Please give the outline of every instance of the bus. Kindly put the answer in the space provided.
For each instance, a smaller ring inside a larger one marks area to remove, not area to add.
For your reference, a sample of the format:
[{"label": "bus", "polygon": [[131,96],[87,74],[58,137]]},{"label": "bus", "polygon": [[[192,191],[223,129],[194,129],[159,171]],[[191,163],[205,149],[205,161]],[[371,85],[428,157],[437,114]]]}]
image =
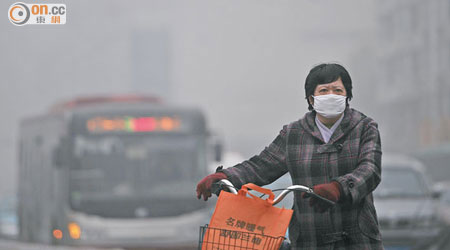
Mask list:
[{"label": "bus", "polygon": [[[211,142],[204,114],[198,109],[173,106],[162,103],[154,98],[142,96],[122,96],[118,97],[103,97],[81,98],[58,105],[46,114],[24,119],[20,124],[19,146],[18,201],[19,240],[49,244],[80,245],[108,247],[178,246],[183,248],[198,243],[198,226],[207,223],[211,214],[211,203],[199,202],[195,196],[195,184],[208,173],[208,165],[213,159],[213,148],[219,148]],[[219,161],[220,152],[215,152]]]}]

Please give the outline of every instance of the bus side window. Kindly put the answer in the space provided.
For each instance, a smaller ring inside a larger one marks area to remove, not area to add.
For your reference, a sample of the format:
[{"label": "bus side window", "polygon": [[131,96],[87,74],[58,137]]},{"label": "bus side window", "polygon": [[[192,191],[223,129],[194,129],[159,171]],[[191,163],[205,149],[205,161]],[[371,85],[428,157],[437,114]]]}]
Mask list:
[{"label": "bus side window", "polygon": [[62,150],[60,145],[57,145],[53,150],[52,156],[53,164],[56,168],[62,168],[63,164]]},{"label": "bus side window", "polygon": [[56,168],[62,168],[67,167],[74,168],[78,168],[79,165],[76,156],[75,158],[72,152],[69,138],[65,137],[61,137],[59,142],[53,150],[53,154],[52,158],[53,164]]}]

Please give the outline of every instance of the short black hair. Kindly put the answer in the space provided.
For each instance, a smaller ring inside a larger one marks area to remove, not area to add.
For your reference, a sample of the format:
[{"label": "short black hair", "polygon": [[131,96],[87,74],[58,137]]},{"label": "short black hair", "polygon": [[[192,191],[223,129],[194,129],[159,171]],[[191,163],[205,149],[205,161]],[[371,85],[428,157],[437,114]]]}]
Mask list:
[{"label": "short black hair", "polygon": [[309,111],[314,109],[309,100],[309,97],[313,95],[317,85],[330,83],[335,81],[341,78],[347,94],[347,98],[346,102],[348,107],[348,103],[352,98],[352,81],[350,76],[347,70],[342,66],[338,64],[334,63],[324,63],[316,66],[311,69],[305,81],[305,97],[309,106],[308,107]]}]

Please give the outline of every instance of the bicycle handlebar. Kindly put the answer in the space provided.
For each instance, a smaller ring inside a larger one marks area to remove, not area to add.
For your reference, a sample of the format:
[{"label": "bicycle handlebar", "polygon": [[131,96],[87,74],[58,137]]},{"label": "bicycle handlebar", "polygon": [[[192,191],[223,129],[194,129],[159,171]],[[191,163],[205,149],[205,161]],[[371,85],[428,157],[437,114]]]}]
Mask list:
[{"label": "bicycle handlebar", "polygon": [[[331,205],[335,205],[335,202],[332,201],[315,193],[314,193],[313,189],[310,188],[302,185],[292,185],[283,190],[281,194],[277,196],[274,200],[273,205],[277,204],[283,200],[287,194],[293,191],[297,191],[304,192],[310,196],[317,198]],[[223,179],[217,182],[220,186],[224,186],[232,193],[237,195],[237,191],[233,184],[228,180],[227,179]]]},{"label": "bicycle handlebar", "polygon": [[234,186],[230,181],[226,179],[223,179],[217,182],[220,186],[225,186],[228,190],[230,192],[234,194],[237,194],[238,193],[236,188]]}]

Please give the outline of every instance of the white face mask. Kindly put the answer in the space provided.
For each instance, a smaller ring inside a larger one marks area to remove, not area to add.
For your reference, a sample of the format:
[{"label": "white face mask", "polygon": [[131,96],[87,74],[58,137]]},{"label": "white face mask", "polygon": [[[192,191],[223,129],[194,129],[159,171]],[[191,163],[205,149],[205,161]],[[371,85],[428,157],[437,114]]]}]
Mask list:
[{"label": "white face mask", "polygon": [[338,116],[343,113],[346,107],[346,96],[332,94],[329,94],[325,95],[313,96],[314,100],[313,108],[317,113],[326,118],[334,118]]}]

